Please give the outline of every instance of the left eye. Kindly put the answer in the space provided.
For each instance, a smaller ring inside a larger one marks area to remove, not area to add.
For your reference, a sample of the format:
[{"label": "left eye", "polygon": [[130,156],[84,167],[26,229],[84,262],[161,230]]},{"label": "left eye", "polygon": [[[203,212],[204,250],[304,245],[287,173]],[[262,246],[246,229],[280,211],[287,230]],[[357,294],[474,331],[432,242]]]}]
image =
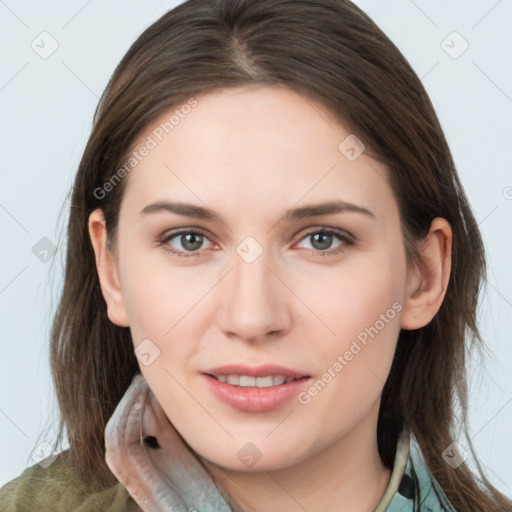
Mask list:
[{"label": "left eye", "polygon": [[[346,235],[336,230],[329,228],[324,228],[311,231],[304,236],[301,240],[302,241],[310,239],[312,242],[310,248],[319,253],[326,254],[336,254],[344,250],[349,246],[353,245],[353,241]],[[341,242],[332,249],[333,238],[337,238]]]}]

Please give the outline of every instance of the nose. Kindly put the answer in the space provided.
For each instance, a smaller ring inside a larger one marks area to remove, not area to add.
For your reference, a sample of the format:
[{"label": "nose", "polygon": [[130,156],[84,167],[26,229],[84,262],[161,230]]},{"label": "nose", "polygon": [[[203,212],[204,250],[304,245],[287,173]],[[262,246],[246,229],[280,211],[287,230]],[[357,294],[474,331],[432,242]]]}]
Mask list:
[{"label": "nose", "polygon": [[289,304],[291,293],[277,276],[278,272],[271,268],[265,251],[254,261],[249,263],[235,253],[233,260],[234,267],[224,280],[224,285],[220,291],[223,297],[222,304],[218,312],[218,324],[225,335],[231,338],[237,338],[253,344],[267,341],[285,333],[289,330],[291,319]]}]

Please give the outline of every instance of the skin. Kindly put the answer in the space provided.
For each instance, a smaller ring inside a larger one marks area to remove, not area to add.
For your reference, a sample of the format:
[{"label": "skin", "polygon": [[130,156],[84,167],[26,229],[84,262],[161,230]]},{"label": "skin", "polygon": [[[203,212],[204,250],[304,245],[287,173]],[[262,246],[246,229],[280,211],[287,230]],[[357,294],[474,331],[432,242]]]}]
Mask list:
[{"label": "skin", "polygon": [[[285,88],[263,86],[216,91],[197,97],[198,105],[131,171],[121,206],[117,245],[111,253],[105,246],[106,230],[101,209],[90,214],[89,229],[101,285],[112,323],[130,327],[135,348],[148,337],[161,353],[148,367],[140,363],[141,371],[165,415],[211,474],[246,511],[276,510],[372,511],[388,486],[390,471],[382,465],[377,449],[376,427],[382,389],[390,369],[400,329],[416,329],[428,324],[442,305],[450,273],[452,232],[446,219],[436,218],[421,249],[421,264],[413,269],[407,267],[397,203],[388,182],[388,169],[364,152],[351,162],[337,148],[350,132],[334,121],[324,107]],[[308,374],[317,381],[349,347],[357,335],[376,322],[395,302],[401,306],[399,311],[323,389],[305,405],[294,399],[274,411],[255,413],[238,411],[218,400],[208,389],[201,371],[227,363],[280,364]],[[208,207],[219,214],[225,222],[212,222],[164,212],[141,216],[141,209],[155,201],[180,201]],[[291,208],[341,199],[370,210],[374,216],[348,211],[288,222],[282,216]],[[198,238],[196,256],[178,257],[165,250],[165,245],[186,253],[186,241],[178,235],[160,246],[158,241],[170,232],[186,228],[201,228],[207,236]],[[235,250],[247,236],[252,236],[264,251],[254,262],[248,264]],[[353,236],[353,246],[334,236],[324,247],[311,236],[327,226]],[[262,458],[250,469],[236,454],[248,441],[257,447]],[[169,114],[165,113],[138,137],[140,145]]]}]

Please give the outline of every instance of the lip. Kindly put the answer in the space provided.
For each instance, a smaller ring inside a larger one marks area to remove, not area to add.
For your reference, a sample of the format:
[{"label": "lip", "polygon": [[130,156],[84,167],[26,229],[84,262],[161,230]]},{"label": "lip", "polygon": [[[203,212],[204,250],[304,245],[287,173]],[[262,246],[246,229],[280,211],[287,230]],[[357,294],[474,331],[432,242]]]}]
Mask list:
[{"label": "lip", "polygon": [[270,375],[281,375],[298,379],[305,377],[309,377],[311,375],[299,371],[282,366],[271,364],[267,364],[253,367],[242,364],[229,364],[203,371],[202,373],[210,375],[245,375],[255,377],[262,377]]},{"label": "lip", "polygon": [[[307,374],[288,368],[276,365],[264,365],[256,367],[251,367],[244,365],[231,364],[213,368],[202,373],[206,383],[213,394],[224,403],[238,410],[245,412],[265,412],[277,409],[289,401],[307,386],[311,377]],[[292,377],[297,380],[279,385],[264,388],[236,386],[218,381],[213,375],[245,375],[255,377],[262,377],[270,375],[282,375],[286,377]]]}]

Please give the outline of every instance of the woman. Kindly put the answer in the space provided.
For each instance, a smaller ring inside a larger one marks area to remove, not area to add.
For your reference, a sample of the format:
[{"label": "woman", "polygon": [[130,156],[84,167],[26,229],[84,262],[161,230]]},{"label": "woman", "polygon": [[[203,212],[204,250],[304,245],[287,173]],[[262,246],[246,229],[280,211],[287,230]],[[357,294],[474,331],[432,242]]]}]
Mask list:
[{"label": "woman", "polygon": [[349,2],[338,0],[288,2],[279,0],[202,2],[188,0],[162,17],[139,37],[119,64],[100,102],[73,188],[64,290],[52,331],[52,368],[62,416],[61,437],[66,430],[71,446],[44,470],[35,465],[0,491],[0,502],[6,510],[176,510],[497,511],[512,510],[512,503],[482,476],[482,486],[469,469],[455,431],[466,432],[465,343],[481,342],[476,322],[477,296],[486,269],[482,240],[456,172],[444,135],[424,88],[400,52],[363,12]]}]

